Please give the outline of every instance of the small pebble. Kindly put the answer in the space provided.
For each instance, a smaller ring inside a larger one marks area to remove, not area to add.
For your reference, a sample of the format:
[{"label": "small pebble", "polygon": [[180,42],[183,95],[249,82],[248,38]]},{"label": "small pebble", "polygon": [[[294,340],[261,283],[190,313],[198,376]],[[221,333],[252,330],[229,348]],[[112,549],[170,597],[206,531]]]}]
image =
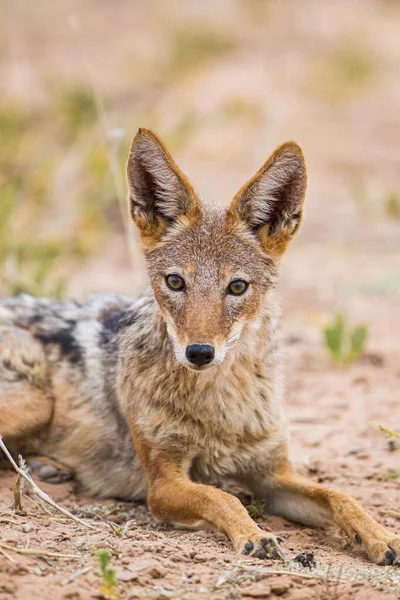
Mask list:
[{"label": "small pebble", "polygon": [[271,586],[271,593],[280,596],[284,594],[288,591],[291,586],[292,585],[281,583],[279,584],[275,584]]}]

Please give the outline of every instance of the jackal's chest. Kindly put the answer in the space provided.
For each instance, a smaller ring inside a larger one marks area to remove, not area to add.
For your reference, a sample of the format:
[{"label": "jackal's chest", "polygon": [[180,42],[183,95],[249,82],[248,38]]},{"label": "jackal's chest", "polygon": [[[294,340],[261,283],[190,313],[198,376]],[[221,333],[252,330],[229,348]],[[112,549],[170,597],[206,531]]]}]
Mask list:
[{"label": "jackal's chest", "polygon": [[207,483],[211,483],[221,478],[228,477],[243,479],[252,474],[265,472],[276,460],[276,456],[281,452],[286,440],[286,431],[283,427],[278,430],[270,431],[259,437],[251,437],[235,440],[236,439],[227,440],[225,436],[217,437],[207,437],[202,444],[198,445],[196,454],[193,459],[190,470],[191,475],[195,480]]},{"label": "jackal's chest", "polygon": [[[197,404],[197,411],[193,413],[195,418],[189,418],[185,425],[189,452],[193,457],[191,468],[192,477],[197,480],[207,482],[227,476],[244,477],[251,471],[262,471],[270,461],[274,461],[277,452],[281,449],[286,437],[285,419],[280,403],[270,390],[269,394],[258,386],[248,387],[241,393],[233,386],[218,393],[211,394],[203,410],[199,410],[200,403]],[[187,427],[189,421],[192,425]]]}]

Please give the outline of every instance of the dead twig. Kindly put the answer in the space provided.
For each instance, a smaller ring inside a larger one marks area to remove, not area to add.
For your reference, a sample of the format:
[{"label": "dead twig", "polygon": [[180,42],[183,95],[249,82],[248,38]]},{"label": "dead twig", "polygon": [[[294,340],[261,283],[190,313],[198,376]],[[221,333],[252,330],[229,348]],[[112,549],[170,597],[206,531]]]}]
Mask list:
[{"label": "dead twig", "polygon": [[9,550],[23,555],[30,555],[40,557],[61,558],[82,559],[83,557],[82,555],[64,554],[57,553],[39,550],[19,548],[14,547],[3,542],[0,542],[0,548],[3,553],[3,549]]},{"label": "dead twig", "polygon": [[60,512],[74,521],[88,528],[93,529],[97,528],[87,523],[81,519],[72,514],[68,510],[61,507],[52,500],[46,493],[41,490],[33,480],[29,474],[22,468],[17,465],[11,455],[4,443],[0,433],[0,446],[3,451],[7,457],[18,474],[26,480],[31,485],[38,497],[51,506],[56,509]]}]

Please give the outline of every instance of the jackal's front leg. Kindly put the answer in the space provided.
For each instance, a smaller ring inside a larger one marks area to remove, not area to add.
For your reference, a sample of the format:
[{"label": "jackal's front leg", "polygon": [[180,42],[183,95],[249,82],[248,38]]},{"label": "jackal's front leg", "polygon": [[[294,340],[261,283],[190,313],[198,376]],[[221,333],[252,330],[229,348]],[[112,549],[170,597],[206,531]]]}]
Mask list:
[{"label": "jackal's front leg", "polygon": [[191,528],[214,528],[227,535],[238,552],[262,558],[284,559],[284,554],[280,545],[281,539],[261,530],[250,517],[241,502],[235,497],[212,486],[195,483],[190,480],[181,466],[168,458],[158,458],[157,470],[158,474],[150,483],[148,495],[148,504],[154,516],[164,521]]},{"label": "jackal's front leg", "polygon": [[312,481],[295,473],[288,462],[283,468],[272,476],[268,477],[262,485],[255,485],[256,494],[266,499],[270,512],[305,524],[323,526],[335,522],[358,545],[363,548],[371,561],[381,565],[400,564],[400,537],[377,523],[362,507],[356,500],[347,494]]},{"label": "jackal's front leg", "polygon": [[228,536],[237,551],[244,554],[264,558],[283,559],[284,555],[280,544],[282,540],[260,529],[250,517],[241,502],[235,497],[212,486],[195,483],[191,481],[187,474],[187,460],[166,455],[165,451],[161,452],[144,441],[139,434],[133,436],[138,453],[146,473],[148,485],[148,494],[147,501],[150,509],[156,518],[173,524],[190,528],[212,528],[224,533]]}]

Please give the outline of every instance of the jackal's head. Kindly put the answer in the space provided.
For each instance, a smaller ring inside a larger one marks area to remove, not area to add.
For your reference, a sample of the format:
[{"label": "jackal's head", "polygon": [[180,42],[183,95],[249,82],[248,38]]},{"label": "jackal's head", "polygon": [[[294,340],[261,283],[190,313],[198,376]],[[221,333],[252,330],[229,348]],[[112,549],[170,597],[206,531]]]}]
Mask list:
[{"label": "jackal's head", "polygon": [[221,363],[229,349],[239,340],[246,324],[257,321],[265,307],[268,293],[275,283],[279,260],[300,225],[306,186],[306,170],[302,151],[296,143],[288,142],[278,148],[250,181],[243,186],[227,209],[203,205],[161,141],[150,130],[140,129],[133,141],[128,161],[129,204],[132,216],[138,228],[153,290],[173,345],[177,361],[190,369],[201,370]]}]

